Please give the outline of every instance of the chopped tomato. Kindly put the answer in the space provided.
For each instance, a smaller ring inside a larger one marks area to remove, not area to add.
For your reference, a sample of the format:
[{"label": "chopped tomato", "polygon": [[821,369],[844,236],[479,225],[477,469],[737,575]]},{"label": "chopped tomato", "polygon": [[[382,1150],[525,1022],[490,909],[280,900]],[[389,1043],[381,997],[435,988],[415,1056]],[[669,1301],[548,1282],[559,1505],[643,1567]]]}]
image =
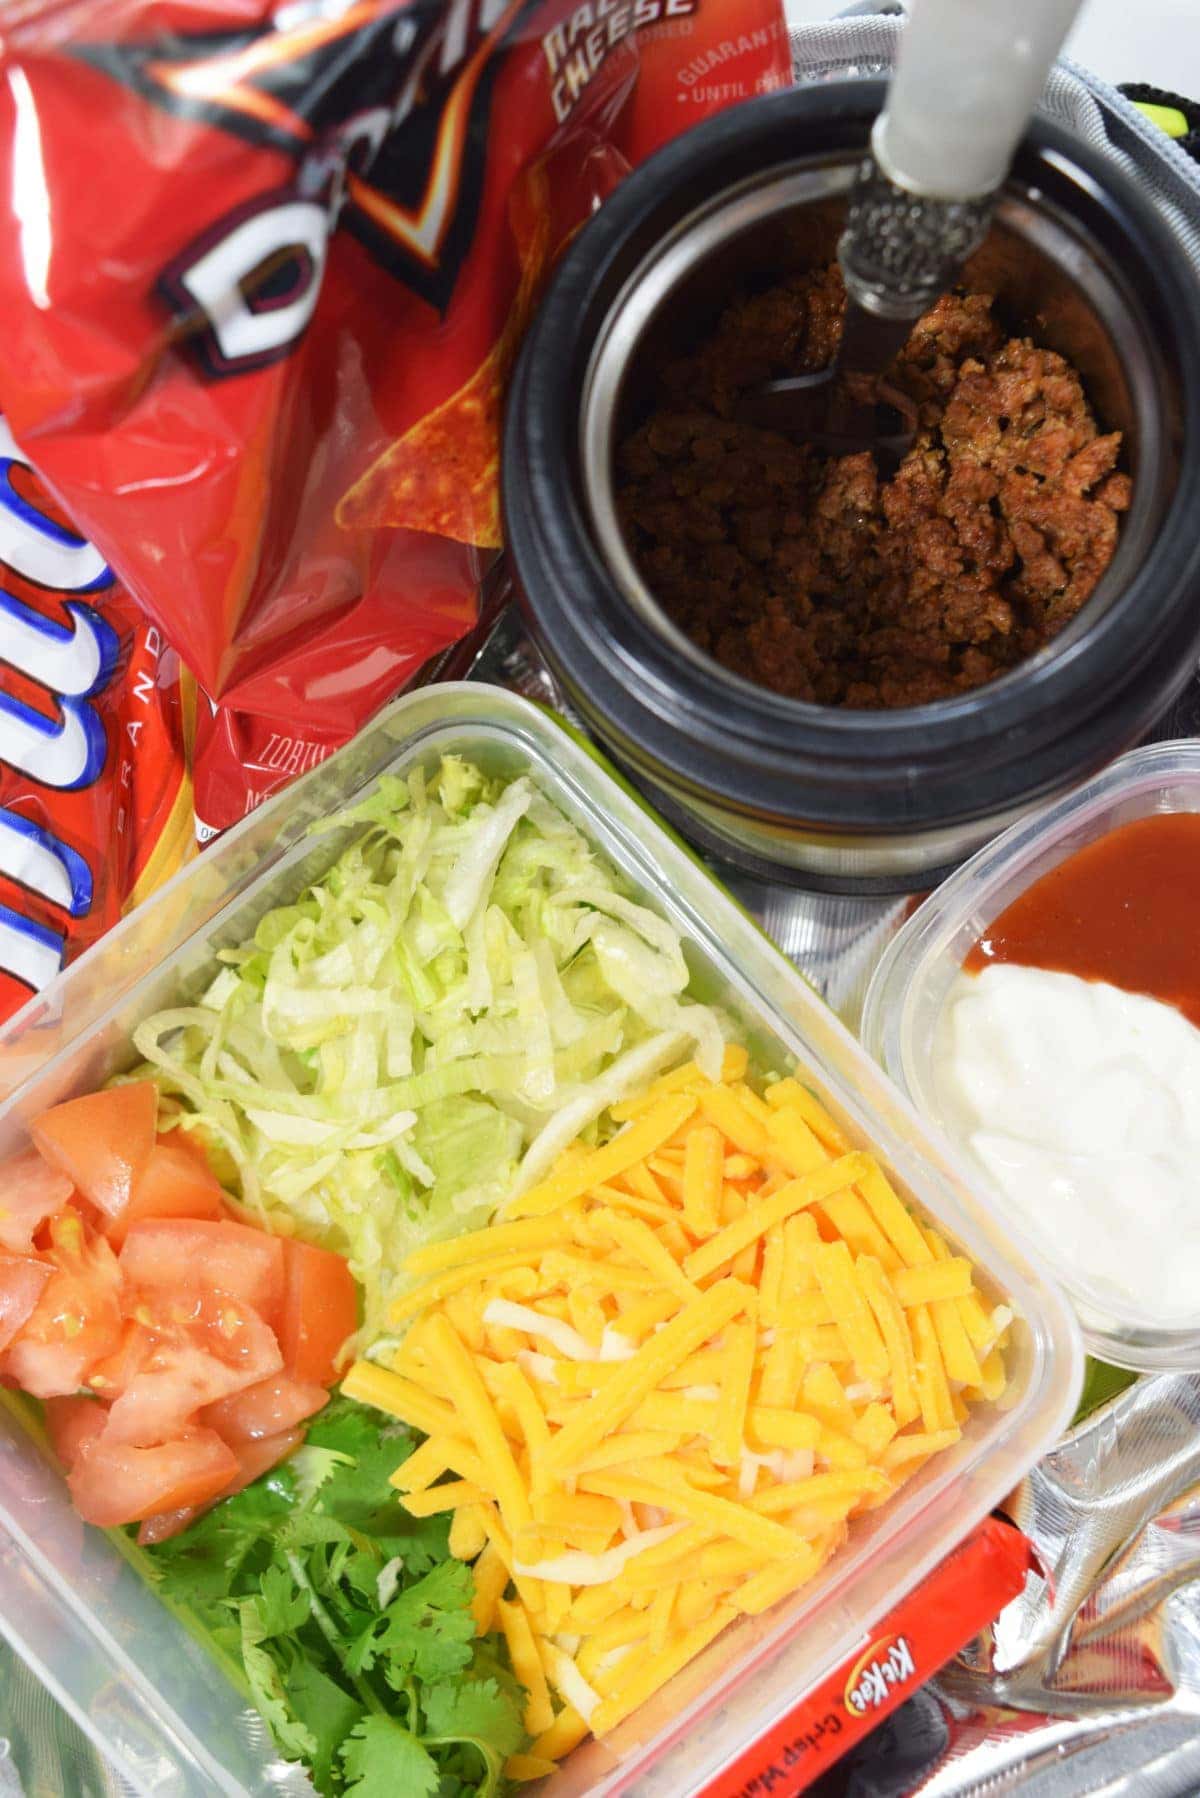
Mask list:
[{"label": "chopped tomato", "polygon": [[344,1257],[295,1239],[283,1239],[285,1274],[284,1303],[278,1332],[287,1370],[299,1381],[331,1385],[336,1377],[336,1355],[357,1325],[357,1294],[354,1280]]},{"label": "chopped tomato", "polygon": [[129,1202],[110,1223],[106,1233],[117,1248],[124,1243],[129,1229],[135,1222],[152,1218],[181,1218],[217,1220],[224,1216],[223,1190],[204,1163],[181,1146],[170,1142],[159,1142],[152,1150],[144,1167],[135,1182]]},{"label": "chopped tomato", "polygon": [[84,1397],[59,1396],[45,1401],[45,1419],[52,1447],[60,1462],[69,1469],[79,1457],[84,1446],[100,1434],[107,1420],[106,1407],[92,1399]]},{"label": "chopped tomato", "polygon": [[64,1103],[39,1115],[31,1129],[36,1148],[0,1167],[0,1384],[18,1386],[46,1402],[46,1425],[81,1517],[104,1528],[138,1521],[142,1542],[164,1541],[221,1498],[242,1489],[301,1445],[303,1422],[325,1406],[338,1352],[358,1323],[356,1286],[342,1257],[236,1223],[200,1143],[174,1131],[157,1137],[158,1093],[152,1082],[140,1081]]},{"label": "chopped tomato", "polygon": [[152,1081],[138,1081],[70,1100],[43,1112],[31,1125],[32,1138],[47,1162],[64,1174],[85,1197],[109,1216],[116,1216],[128,1202],[135,1182],[154,1148],[158,1093]]},{"label": "chopped tomato", "polygon": [[190,1505],[171,1510],[154,1513],[140,1523],[136,1539],[139,1546],[150,1546],[168,1540],[184,1531],[202,1512],[202,1507]]},{"label": "chopped tomato", "polygon": [[46,1285],[53,1276],[54,1270],[50,1264],[32,1256],[14,1255],[0,1252],[0,1354],[6,1349],[33,1313]]},{"label": "chopped tomato", "polygon": [[239,1463],[239,1473],[237,1479],[224,1496],[230,1496],[243,1489],[293,1453],[304,1441],[304,1431],[294,1428],[284,1430],[269,1437],[230,1445]]},{"label": "chopped tomato", "polygon": [[320,1410],[329,1399],[327,1389],[319,1384],[298,1382],[285,1373],[265,1379],[210,1406],[203,1412],[201,1422],[219,1432],[231,1445],[268,1438],[292,1427]]},{"label": "chopped tomato", "polygon": [[113,1440],[108,1428],[83,1447],[68,1475],[68,1484],[77,1510],[85,1521],[107,1528],[145,1519],[158,1513],[204,1504],[224,1491],[239,1474],[239,1460],[212,1430],[196,1429],[157,1446],[141,1447]]},{"label": "chopped tomato", "polygon": [[177,1148],[211,1174],[212,1170],[203,1139],[196,1129],[185,1129],[181,1127],[159,1134],[158,1141],[159,1146],[169,1146]]},{"label": "chopped tomato", "polygon": [[130,1366],[140,1351],[144,1357],[111,1407],[108,1440],[114,1443],[144,1445],[165,1442],[182,1433],[199,1410],[279,1372],[283,1360],[274,1334],[257,1313],[236,1295],[217,1291],[192,1293],[150,1294],[134,1307],[134,1317],[146,1333],[142,1343],[125,1345]]},{"label": "chopped tomato", "polygon": [[21,1255],[31,1252],[35,1232],[49,1216],[64,1209],[71,1199],[73,1190],[71,1182],[63,1173],[49,1165],[35,1149],[29,1149],[0,1167],[0,1248]]},{"label": "chopped tomato", "polygon": [[120,1302],[121,1272],[111,1248],[103,1238],[91,1236],[79,1214],[70,1208],[49,1221],[49,1245],[42,1257],[53,1270],[35,1307],[8,1350],[4,1371],[35,1397],[45,1398],[77,1392],[96,1361],[113,1353],[120,1345],[122,1324]]},{"label": "chopped tomato", "polygon": [[292,1453],[303,1442],[303,1431],[292,1429],[257,1441],[230,1445],[240,1465],[237,1477],[206,1506],[191,1506],[158,1513],[146,1519],[139,1529],[137,1542],[144,1546],[164,1541],[186,1529],[206,1508],[239,1492]]},{"label": "chopped tomato", "polygon": [[274,1328],[278,1320],[284,1288],[284,1265],[282,1239],[231,1221],[150,1218],[135,1222],[130,1228],[120,1255],[121,1268],[132,1284],[151,1291],[176,1293],[215,1288],[243,1300]]},{"label": "chopped tomato", "polygon": [[[87,1386],[94,1395],[109,1405],[126,1390],[136,1374],[142,1370],[157,1339],[154,1334],[139,1323],[125,1319],[118,1344],[112,1353],[97,1360],[87,1376]],[[129,1302],[133,1302],[133,1295],[127,1295]]]}]

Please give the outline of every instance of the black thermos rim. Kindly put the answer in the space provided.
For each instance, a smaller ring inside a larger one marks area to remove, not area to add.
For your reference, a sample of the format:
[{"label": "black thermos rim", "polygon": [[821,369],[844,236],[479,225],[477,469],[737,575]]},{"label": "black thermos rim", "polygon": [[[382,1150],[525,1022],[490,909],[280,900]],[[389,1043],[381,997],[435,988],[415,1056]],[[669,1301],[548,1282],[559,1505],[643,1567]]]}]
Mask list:
[{"label": "black thermos rim", "polygon": [[1174,376],[1179,410],[1178,481],[1151,550],[1118,599],[1068,648],[995,685],[935,705],[878,713],[800,704],[681,658],[627,603],[597,552],[578,487],[579,402],[591,334],[606,309],[613,268],[705,197],[813,151],[860,149],[883,99],[882,81],[849,81],[786,91],[734,107],[677,139],[630,176],[587,225],[561,262],[524,345],[509,397],[501,468],[506,539],[518,592],[537,637],[594,729],[661,784],[738,813],[851,830],[932,829],[1035,800],[1090,772],[1143,733],[1190,676],[1200,649],[1200,532],[1195,527],[1194,496],[1200,489],[1200,292],[1186,259],[1146,197],[1109,159],[1047,121],[1036,120],[1018,157],[1014,175],[1028,187],[1083,196],[1090,228],[1127,270]]}]

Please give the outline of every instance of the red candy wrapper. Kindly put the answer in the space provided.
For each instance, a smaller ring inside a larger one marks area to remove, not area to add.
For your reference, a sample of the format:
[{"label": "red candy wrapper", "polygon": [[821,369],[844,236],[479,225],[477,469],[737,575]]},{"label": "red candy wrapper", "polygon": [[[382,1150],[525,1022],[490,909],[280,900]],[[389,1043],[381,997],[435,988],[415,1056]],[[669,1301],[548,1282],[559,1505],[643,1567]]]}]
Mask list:
[{"label": "red candy wrapper", "polygon": [[1010,1523],[994,1516],[987,1519],[861,1642],[852,1654],[701,1790],[696,1798],[795,1798],[928,1680],[1023,1591],[1034,1558],[1028,1539]]},{"label": "red candy wrapper", "polygon": [[778,0],[56,0],[24,0],[7,23],[0,72],[0,401],[18,442],[200,683],[194,774],[199,832],[211,835],[334,748],[474,620],[479,580],[499,548],[498,429],[504,387],[525,325],[558,250],[633,163],[722,105],[788,81],[791,67]]},{"label": "red candy wrapper", "polygon": [[129,907],[181,865],[194,848],[191,795],[183,751],[185,713],[177,657],[116,581],[101,555],[66,523],[0,419],[0,1019],[17,1009]]}]

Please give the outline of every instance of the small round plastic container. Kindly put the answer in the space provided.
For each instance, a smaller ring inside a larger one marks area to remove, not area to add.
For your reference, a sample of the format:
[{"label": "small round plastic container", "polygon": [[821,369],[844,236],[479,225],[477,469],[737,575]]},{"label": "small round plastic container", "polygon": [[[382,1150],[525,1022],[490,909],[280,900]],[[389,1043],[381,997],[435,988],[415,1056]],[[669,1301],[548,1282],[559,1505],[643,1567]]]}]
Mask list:
[{"label": "small round plastic container", "polygon": [[[861,1040],[926,1119],[956,1142],[944,1116],[933,1073],[933,1049],[949,992],[969,950],[989,925],[1027,888],[1055,866],[1116,827],[1155,813],[1200,812],[1200,741],[1154,745],[1130,753],[1068,797],[1013,826],[967,862],[922,904],[892,941],[874,973],[864,1006]],[[1036,1253],[1056,1276],[1075,1307],[1088,1349],[1107,1362],[1138,1371],[1200,1369],[1200,1324],[1164,1327],[1151,1304],[1120,1303],[1081,1268],[1058,1257],[1050,1234],[1032,1237],[971,1157],[972,1182],[991,1202],[1006,1231]]]}]

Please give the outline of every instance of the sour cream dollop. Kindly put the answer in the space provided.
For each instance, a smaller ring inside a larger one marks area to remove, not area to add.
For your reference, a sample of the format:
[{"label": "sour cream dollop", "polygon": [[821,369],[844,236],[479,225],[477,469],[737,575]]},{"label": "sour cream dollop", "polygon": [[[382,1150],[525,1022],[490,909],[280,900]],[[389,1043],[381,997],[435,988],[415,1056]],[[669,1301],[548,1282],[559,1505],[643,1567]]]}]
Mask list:
[{"label": "sour cream dollop", "polygon": [[997,963],[974,975],[960,973],[950,993],[935,1042],[934,1085],[942,1119],[952,1137],[969,1150],[1050,1260],[1165,1324],[1200,1317],[1200,1031],[1171,1005],[1100,982],[1015,963]]}]

